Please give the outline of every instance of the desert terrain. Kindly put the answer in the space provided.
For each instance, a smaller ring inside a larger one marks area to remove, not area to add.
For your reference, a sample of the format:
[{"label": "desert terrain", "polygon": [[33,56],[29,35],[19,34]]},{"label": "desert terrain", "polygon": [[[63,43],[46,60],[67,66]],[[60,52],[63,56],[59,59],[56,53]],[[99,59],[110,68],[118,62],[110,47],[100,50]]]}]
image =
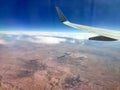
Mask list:
[{"label": "desert terrain", "polygon": [[[1,43],[0,46],[0,90],[120,90],[120,58],[119,54],[120,50],[119,44],[115,44],[119,46],[114,47],[114,45],[109,45],[109,43],[101,45],[102,42],[98,42],[98,44],[94,44],[95,42],[88,41],[84,41],[84,45],[80,43],[76,43],[62,42],[58,44],[50,44],[38,43],[30,42],[26,40],[25,41],[21,40],[16,40],[14,36],[14,40],[9,38],[9,43],[5,44]],[[0,38],[3,40],[8,40],[8,38],[2,37]]]}]

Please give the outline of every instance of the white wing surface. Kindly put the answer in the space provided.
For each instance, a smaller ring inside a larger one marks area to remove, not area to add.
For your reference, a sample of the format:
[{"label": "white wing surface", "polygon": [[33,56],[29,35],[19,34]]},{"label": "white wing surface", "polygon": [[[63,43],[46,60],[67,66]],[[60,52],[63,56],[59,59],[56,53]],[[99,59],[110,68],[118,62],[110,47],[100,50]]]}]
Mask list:
[{"label": "white wing surface", "polygon": [[57,6],[56,8],[57,12],[60,19],[62,23],[68,26],[78,29],[86,31],[92,33],[94,33],[100,36],[88,38],[91,40],[95,40],[106,41],[113,41],[120,40],[120,31],[106,29],[93,27],[84,25],[77,24],[69,22],[65,17],[61,11]]}]

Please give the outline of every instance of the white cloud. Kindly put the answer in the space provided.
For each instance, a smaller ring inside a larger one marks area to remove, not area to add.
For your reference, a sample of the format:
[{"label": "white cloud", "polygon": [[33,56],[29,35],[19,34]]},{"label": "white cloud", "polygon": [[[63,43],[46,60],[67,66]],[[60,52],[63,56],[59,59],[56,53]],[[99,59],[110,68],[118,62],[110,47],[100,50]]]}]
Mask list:
[{"label": "white cloud", "polygon": [[7,44],[7,42],[5,40],[1,39],[0,40],[0,44]]},{"label": "white cloud", "polygon": [[[70,38],[74,40],[68,41],[71,43],[76,43],[76,41],[74,39],[78,40],[82,40],[87,39],[90,37],[97,36],[95,34],[87,33],[74,33],[60,32],[26,32],[22,31],[12,32],[1,32],[0,30],[0,34],[12,35],[10,36],[15,35],[16,35],[18,36],[14,38],[17,40],[23,40],[35,43],[39,43],[52,44],[58,44],[62,42],[66,42],[67,40],[67,38]],[[5,39],[1,38],[4,39],[0,41],[0,43],[4,44],[7,42],[3,40]],[[22,35],[26,35],[30,36],[26,38],[25,36],[24,39]],[[57,38],[58,37],[60,38]]]},{"label": "white cloud", "polygon": [[15,35],[24,35],[22,34],[29,35],[40,35],[53,36],[60,36],[71,37],[81,39],[87,38],[91,36],[96,36],[96,34],[86,33],[76,33],[72,32],[74,33],[66,32],[47,32],[33,31],[27,31],[29,32],[23,31],[18,31],[14,32],[10,31],[0,31],[0,34]]},{"label": "white cloud", "polygon": [[62,42],[65,42],[67,40],[65,39],[58,38],[50,37],[46,37],[42,36],[44,37],[40,36],[36,36],[35,39],[31,39],[33,38],[29,39],[30,41],[35,43],[39,43],[52,44],[58,44]]}]

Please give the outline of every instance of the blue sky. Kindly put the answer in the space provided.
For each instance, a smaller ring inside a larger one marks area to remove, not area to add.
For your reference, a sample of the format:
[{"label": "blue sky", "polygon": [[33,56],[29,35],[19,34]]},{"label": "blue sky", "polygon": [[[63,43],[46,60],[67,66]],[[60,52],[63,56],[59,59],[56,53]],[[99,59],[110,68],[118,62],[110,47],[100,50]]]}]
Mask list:
[{"label": "blue sky", "polygon": [[0,26],[1,30],[24,30],[40,30],[45,31],[43,30],[54,31],[69,31],[73,30],[73,31],[77,32],[77,30],[66,26],[60,23],[56,13],[55,6],[59,6],[64,13],[67,18],[71,21],[75,23],[77,23],[92,26],[101,27],[111,29],[115,29],[120,30],[120,11],[119,13],[120,7],[120,0],[0,0]]}]

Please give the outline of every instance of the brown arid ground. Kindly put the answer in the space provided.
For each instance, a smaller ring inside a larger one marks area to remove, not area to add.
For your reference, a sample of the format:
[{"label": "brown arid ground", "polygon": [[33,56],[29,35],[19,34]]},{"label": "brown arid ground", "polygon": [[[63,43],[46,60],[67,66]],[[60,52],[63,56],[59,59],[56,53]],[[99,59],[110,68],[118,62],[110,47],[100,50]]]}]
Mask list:
[{"label": "brown arid ground", "polygon": [[0,90],[120,90],[120,52],[119,54],[120,48],[116,49],[116,50],[108,48],[102,48],[90,45],[83,45],[64,43],[56,44],[52,45],[44,44],[38,44],[27,42],[18,42],[16,41],[15,43],[3,45],[1,43],[0,48]]}]

